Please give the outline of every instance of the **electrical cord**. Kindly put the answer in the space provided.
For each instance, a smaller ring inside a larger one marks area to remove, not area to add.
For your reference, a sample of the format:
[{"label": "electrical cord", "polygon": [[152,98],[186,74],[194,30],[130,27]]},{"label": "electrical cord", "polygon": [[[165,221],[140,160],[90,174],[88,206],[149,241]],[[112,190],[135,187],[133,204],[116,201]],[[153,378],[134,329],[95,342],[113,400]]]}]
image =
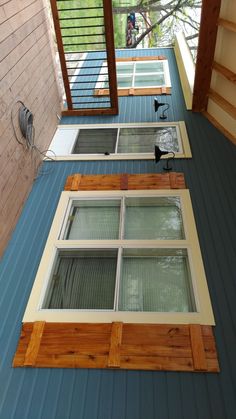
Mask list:
[{"label": "electrical cord", "polygon": [[[55,158],[49,156],[48,153],[51,152],[56,158],[56,154],[53,151],[48,149],[43,151],[38,148],[34,143],[35,135],[35,129],[33,123],[33,115],[21,100],[16,100],[16,104],[18,103],[22,105],[19,109],[18,119],[21,132],[26,141],[25,143],[18,138],[14,124],[13,115],[13,106],[11,112],[11,121],[14,133],[15,138],[19,144],[23,146],[26,144],[27,149],[32,150],[30,151],[35,151],[46,160],[55,161]],[[39,166],[39,173],[35,179],[39,178],[40,176],[49,174],[53,168],[47,171],[41,171]],[[35,173],[36,171],[36,161],[35,163]],[[33,156],[31,153],[31,157],[33,160]]]}]

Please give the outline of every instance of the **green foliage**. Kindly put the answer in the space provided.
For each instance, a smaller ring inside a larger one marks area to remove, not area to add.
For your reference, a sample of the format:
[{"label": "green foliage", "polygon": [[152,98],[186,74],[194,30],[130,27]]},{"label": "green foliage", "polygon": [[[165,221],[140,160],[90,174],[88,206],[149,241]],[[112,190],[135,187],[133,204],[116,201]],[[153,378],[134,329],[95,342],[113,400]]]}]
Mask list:
[{"label": "green foliage", "polygon": [[[95,25],[99,25],[103,24],[103,16],[102,1],[100,0],[83,0],[82,4],[75,0],[69,1],[61,1],[58,3],[59,15],[61,22],[63,40],[63,44],[65,52],[93,50],[100,49],[104,49],[105,42],[105,38],[102,32],[103,28],[102,27],[92,28],[88,26]],[[80,10],[66,10],[69,9],[75,9],[77,8]],[[94,10],[89,8],[94,7]]]}]

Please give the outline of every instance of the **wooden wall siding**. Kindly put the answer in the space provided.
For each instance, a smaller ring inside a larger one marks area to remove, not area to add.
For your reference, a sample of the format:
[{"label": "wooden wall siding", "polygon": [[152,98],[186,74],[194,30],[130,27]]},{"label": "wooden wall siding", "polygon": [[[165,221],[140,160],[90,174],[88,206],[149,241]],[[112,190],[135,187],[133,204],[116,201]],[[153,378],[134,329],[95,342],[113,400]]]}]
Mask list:
[{"label": "wooden wall siding", "polygon": [[39,153],[30,151],[16,141],[12,125],[13,121],[18,138],[22,141],[21,135],[18,124],[18,113],[19,105],[16,100],[21,100],[31,111],[34,115],[35,143],[40,150],[46,150],[50,143],[58,122],[55,114],[60,113],[60,99],[58,91],[50,42],[49,25],[43,0],[28,0],[21,1],[13,0],[7,1],[3,0],[1,4],[0,23],[0,194],[1,198],[0,205],[0,256],[2,254],[20,213],[24,202],[32,185],[38,167],[42,159]]},{"label": "wooden wall siding", "polygon": [[171,172],[172,173],[156,174],[158,173],[146,174],[125,174],[103,175],[86,175],[76,174],[68,176],[64,189],[67,191],[90,190],[129,190],[156,189],[185,189],[186,187],[183,173],[179,173]]},{"label": "wooden wall siding", "polygon": [[62,323],[52,323],[37,322],[23,324],[19,344],[13,362],[13,367],[89,368],[108,368],[125,369],[203,372],[219,372],[219,367],[214,338],[211,326],[189,325],[162,325],[114,323],[96,324]]}]

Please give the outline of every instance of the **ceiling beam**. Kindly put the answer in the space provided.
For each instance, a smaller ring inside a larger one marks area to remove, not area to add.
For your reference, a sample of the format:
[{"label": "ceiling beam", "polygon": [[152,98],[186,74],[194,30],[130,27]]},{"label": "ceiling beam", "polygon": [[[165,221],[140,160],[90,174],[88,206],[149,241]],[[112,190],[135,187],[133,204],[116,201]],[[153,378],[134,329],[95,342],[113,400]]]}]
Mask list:
[{"label": "ceiling beam", "polygon": [[231,21],[229,21],[225,19],[220,18],[218,21],[218,25],[224,27],[224,28],[229,30],[233,32],[236,32],[236,23],[235,23]]},{"label": "ceiling beam", "polygon": [[236,84],[236,73],[233,72],[227,68],[228,67],[223,66],[215,61],[214,60],[212,68],[219,74],[231,82],[235,84]]},{"label": "ceiling beam", "polygon": [[212,70],[212,66],[214,57],[218,24],[221,2],[221,0],[217,0],[211,1],[207,0],[203,0],[202,5],[201,25],[200,26],[198,50],[196,66],[195,79],[193,93],[193,101],[192,110],[196,112],[201,112],[205,110],[207,106],[208,97],[208,93],[210,86]]},{"label": "ceiling beam", "polygon": [[236,119],[236,107],[230,103],[220,95],[212,89],[210,89],[208,93],[208,97],[212,100],[224,111],[229,114],[232,118]]}]

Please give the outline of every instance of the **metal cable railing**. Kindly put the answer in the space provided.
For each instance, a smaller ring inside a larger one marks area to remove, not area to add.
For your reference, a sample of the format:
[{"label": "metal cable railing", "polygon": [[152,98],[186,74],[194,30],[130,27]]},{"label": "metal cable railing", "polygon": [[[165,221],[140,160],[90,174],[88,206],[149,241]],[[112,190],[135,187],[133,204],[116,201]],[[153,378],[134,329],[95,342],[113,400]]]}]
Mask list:
[{"label": "metal cable railing", "polygon": [[[115,61],[115,56],[111,0],[83,0],[83,7],[78,7],[78,0],[51,0],[51,4],[61,66],[66,98],[66,103],[67,109],[63,111],[63,115],[79,115],[114,114],[118,113],[118,106],[116,76]],[[102,67],[102,75],[107,77],[109,85],[108,95],[106,96],[96,94],[97,85],[100,73]]]}]

